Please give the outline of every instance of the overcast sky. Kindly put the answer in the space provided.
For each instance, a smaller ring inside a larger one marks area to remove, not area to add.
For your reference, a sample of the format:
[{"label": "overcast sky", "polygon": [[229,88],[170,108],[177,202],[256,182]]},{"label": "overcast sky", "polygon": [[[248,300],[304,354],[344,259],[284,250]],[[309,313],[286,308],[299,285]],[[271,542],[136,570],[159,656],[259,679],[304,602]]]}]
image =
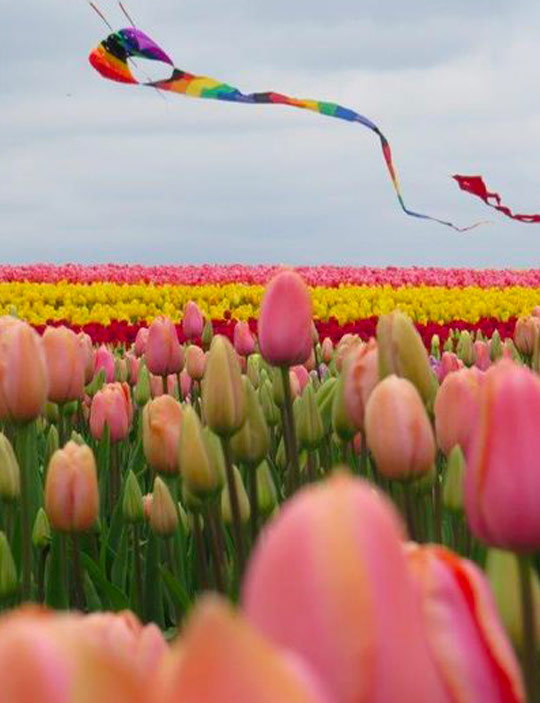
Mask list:
[{"label": "overcast sky", "polygon": [[[247,91],[273,90],[294,96],[339,102],[373,119],[391,141],[406,203],[412,208],[463,225],[490,217],[495,224],[461,235],[437,224],[414,220],[401,213],[382,160],[378,140],[362,127],[291,108],[240,105],[185,98],[105,81],[88,65],[87,54],[109,31],[83,0],[0,0],[4,28],[0,50],[0,261],[12,263],[46,261],[173,263],[316,263],[538,267],[540,260],[540,225],[515,224],[456,188],[451,173],[481,174],[515,212],[540,212],[540,4],[535,0],[219,0],[126,0],[134,21],[168,51],[179,68],[220,79]],[[127,25],[114,0],[96,0],[115,29]]]}]

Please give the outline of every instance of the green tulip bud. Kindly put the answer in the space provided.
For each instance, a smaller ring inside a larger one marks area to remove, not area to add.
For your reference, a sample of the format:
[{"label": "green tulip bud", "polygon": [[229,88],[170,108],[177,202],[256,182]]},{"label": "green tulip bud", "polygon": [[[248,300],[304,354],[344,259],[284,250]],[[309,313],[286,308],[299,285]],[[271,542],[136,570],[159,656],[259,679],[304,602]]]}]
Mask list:
[{"label": "green tulip bud", "polygon": [[358,430],[354,425],[347,409],[344,396],[345,384],[345,377],[343,373],[337,381],[333,395],[332,412],[332,427],[335,434],[343,441],[351,441]]},{"label": "green tulip bud", "polygon": [[149,400],[151,396],[150,375],[145,364],[141,362],[139,370],[138,379],[134,392],[134,400],[139,408],[144,407]]},{"label": "green tulip bud", "polygon": [[180,472],[186,487],[190,494],[200,500],[216,494],[221,488],[223,484],[224,468],[224,461],[219,444],[219,439],[207,429],[206,434],[203,430],[200,419],[192,406],[185,405],[180,433],[179,450],[179,460]]},{"label": "green tulip bud", "polygon": [[501,338],[498,330],[495,330],[491,338],[490,349],[490,356],[492,361],[494,362],[498,360],[502,357],[503,351]]},{"label": "green tulip bud", "polygon": [[473,342],[470,332],[466,330],[463,330],[460,335],[456,352],[459,359],[467,366],[471,366],[474,364],[475,358]]},{"label": "green tulip bud", "polygon": [[[240,516],[240,521],[245,524],[249,519],[251,513],[249,499],[240,473],[236,466],[233,466],[233,474],[238,500]],[[224,522],[228,524],[232,523],[232,511],[227,483],[222,490],[221,499],[221,511]]]},{"label": "green tulip bud", "polygon": [[267,377],[261,384],[259,388],[259,399],[267,424],[272,427],[276,426],[281,421],[281,413],[273,398],[272,382]]},{"label": "green tulip bud", "polygon": [[248,356],[247,363],[247,369],[246,374],[255,389],[258,389],[260,384],[261,378],[261,363],[262,357],[258,354],[254,353]]},{"label": "green tulip bud", "polygon": [[334,395],[338,380],[337,378],[332,376],[326,379],[316,393],[316,399],[323,424],[323,429],[325,436],[329,433],[332,427],[332,411]]},{"label": "green tulip bud", "polygon": [[59,434],[56,425],[51,425],[48,432],[47,437],[45,448],[44,466],[47,467],[48,466],[53,455],[59,448]]},{"label": "green tulip bud", "polygon": [[130,470],[125,481],[122,507],[123,517],[126,522],[131,523],[143,522],[144,517],[142,493],[135,474]]},{"label": "green tulip bud", "polygon": [[277,492],[270,468],[267,461],[263,461],[256,469],[257,493],[257,499],[259,512],[266,518],[270,515],[278,504],[278,499]]},{"label": "green tulip bud", "polygon": [[297,421],[298,439],[300,447],[310,450],[314,450],[318,447],[324,436],[324,430],[322,418],[316,400],[315,392],[312,385],[308,383],[299,401],[299,409]]},{"label": "green tulip bud", "polygon": [[266,456],[270,447],[270,437],[268,427],[257,394],[248,377],[244,376],[242,379],[244,388],[247,409],[245,422],[241,429],[231,438],[231,447],[234,459],[239,462],[253,466],[257,466]]},{"label": "green tulip bud", "polygon": [[452,336],[450,335],[449,335],[443,347],[444,351],[449,352],[453,352],[454,348]]},{"label": "green tulip bud", "polygon": [[87,444],[81,434],[74,430],[73,430],[71,434],[70,440],[74,442],[80,446]]},{"label": "green tulip bud", "polygon": [[150,513],[150,527],[154,533],[163,537],[171,536],[177,529],[179,520],[176,505],[166,484],[160,477],[156,477],[154,484]]},{"label": "green tulip bud", "polygon": [[20,495],[20,470],[13,448],[7,437],[2,433],[0,433],[0,499],[9,502],[17,500]]},{"label": "green tulip bud", "polygon": [[440,340],[439,335],[435,334],[432,336],[431,343],[431,354],[435,359],[439,360],[441,356],[440,351]]},{"label": "green tulip bud", "polygon": [[86,395],[92,397],[102,388],[105,383],[106,379],[106,373],[104,368],[100,368],[99,372],[95,375],[91,382],[85,387],[85,391]]},{"label": "green tulip bud", "polygon": [[213,338],[213,328],[212,323],[209,319],[204,325],[203,330],[201,336],[201,345],[204,351],[208,351],[211,345]]},{"label": "green tulip bud", "polygon": [[207,423],[211,430],[220,436],[229,437],[235,434],[244,424],[246,417],[246,405],[241,372],[236,352],[228,340],[220,334],[213,338],[207,360],[205,374],[202,384],[202,399],[204,414]]},{"label": "green tulip bud", "polygon": [[464,489],[463,485],[465,469],[465,459],[461,447],[457,444],[449,453],[446,473],[444,478],[443,495],[443,504],[449,510],[460,513],[463,511]]},{"label": "green tulip bud", "polygon": [[51,531],[49,521],[46,513],[44,509],[40,507],[35,519],[32,532],[32,541],[34,546],[39,549],[44,549],[50,544],[51,538]]},{"label": "green tulip bud", "polygon": [[282,408],[284,404],[284,394],[283,381],[280,368],[272,368],[272,394],[274,403],[280,408]]},{"label": "green tulip bud", "polygon": [[276,456],[276,462],[277,466],[281,472],[284,472],[287,467],[287,459],[284,438],[282,437],[278,445]]},{"label": "green tulip bud", "polygon": [[18,584],[16,568],[12,553],[6,536],[4,532],[0,532],[0,601],[11,597],[17,590]]},{"label": "green tulip bud", "polygon": [[53,423],[58,422],[59,418],[59,409],[57,404],[52,402],[46,402],[44,412],[45,416],[49,423]]}]

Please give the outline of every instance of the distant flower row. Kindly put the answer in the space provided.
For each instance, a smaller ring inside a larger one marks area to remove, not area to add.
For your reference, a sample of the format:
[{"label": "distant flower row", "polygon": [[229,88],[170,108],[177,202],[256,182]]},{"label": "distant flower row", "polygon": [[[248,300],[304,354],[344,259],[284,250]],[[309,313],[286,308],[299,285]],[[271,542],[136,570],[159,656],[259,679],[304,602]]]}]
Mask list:
[{"label": "distant flower row", "polygon": [[[25,281],[39,283],[55,283],[63,281],[73,283],[115,282],[119,284],[192,285],[238,283],[263,286],[279,270],[280,266],[260,265],[253,266],[241,265],[193,265],[179,266],[173,265],[153,266],[113,264],[105,264],[86,266],[75,264],[56,265],[48,264],[18,266],[0,265],[0,281],[7,282]],[[359,267],[322,265],[309,267],[295,267],[309,286],[338,287],[342,285],[369,286],[423,286],[462,287],[471,286],[485,288],[514,286],[540,288],[540,269],[518,270],[477,270],[465,268],[441,268]]]}]

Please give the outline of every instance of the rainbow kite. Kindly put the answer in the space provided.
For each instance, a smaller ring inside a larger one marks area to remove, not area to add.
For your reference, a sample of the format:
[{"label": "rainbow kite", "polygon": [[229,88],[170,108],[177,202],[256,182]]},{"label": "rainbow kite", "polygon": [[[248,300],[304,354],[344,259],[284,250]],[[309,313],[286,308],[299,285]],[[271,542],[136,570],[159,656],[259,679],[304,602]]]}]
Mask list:
[{"label": "rainbow kite", "polygon": [[[376,124],[364,116],[352,110],[331,102],[292,98],[276,92],[263,92],[244,94],[239,89],[211,78],[195,75],[176,68],[170,58],[156,43],[140,30],[133,27],[111,33],[89,56],[90,63],[105,78],[122,83],[142,85],[165,91],[183,94],[187,96],[250,104],[276,104],[302,108],[347,121],[359,123],[373,132],[379,137],[385,162],[400,205],[406,214],[413,217],[437,222],[460,232],[467,231],[483,223],[479,222],[464,228],[460,228],[447,221],[409,209],[404,202],[389,143]],[[172,67],[172,75],[165,80],[141,82],[135,79],[127,64],[134,56],[166,63]],[[481,197],[489,204],[487,196],[471,187],[471,180],[478,177],[454,176],[461,188]],[[510,217],[524,221],[540,221],[540,216],[515,216],[506,208],[496,207]]]}]

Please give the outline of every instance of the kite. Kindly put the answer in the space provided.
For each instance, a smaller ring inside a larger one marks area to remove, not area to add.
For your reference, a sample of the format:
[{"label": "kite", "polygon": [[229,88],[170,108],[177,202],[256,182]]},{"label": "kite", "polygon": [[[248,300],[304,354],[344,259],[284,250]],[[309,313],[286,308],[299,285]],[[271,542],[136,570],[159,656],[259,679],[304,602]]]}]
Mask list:
[{"label": "kite", "polygon": [[498,193],[488,191],[484,182],[482,176],[466,176],[457,174],[452,177],[456,180],[460,189],[480,198],[488,205],[512,219],[525,223],[540,223],[540,214],[534,214],[530,215],[522,214],[515,214],[506,206],[502,205],[501,198]]},{"label": "kite", "polygon": [[[366,117],[352,110],[332,102],[294,98],[275,92],[265,92],[243,93],[237,88],[208,77],[195,75],[175,67],[172,60],[153,40],[140,30],[134,27],[130,27],[112,33],[89,54],[89,62],[104,77],[110,80],[128,84],[144,85],[162,91],[168,91],[188,96],[240,103],[285,105],[309,110],[325,115],[354,123],[359,123],[376,134],[380,142],[385,163],[400,206],[405,213],[412,217],[433,221],[449,227],[459,232],[464,232],[486,223],[480,222],[461,228],[447,221],[409,209],[404,202],[396,169],[393,162],[390,144],[377,125]],[[157,61],[169,65],[172,71],[170,77],[163,80],[142,82],[137,80],[132,73],[127,62],[135,57]]]}]

